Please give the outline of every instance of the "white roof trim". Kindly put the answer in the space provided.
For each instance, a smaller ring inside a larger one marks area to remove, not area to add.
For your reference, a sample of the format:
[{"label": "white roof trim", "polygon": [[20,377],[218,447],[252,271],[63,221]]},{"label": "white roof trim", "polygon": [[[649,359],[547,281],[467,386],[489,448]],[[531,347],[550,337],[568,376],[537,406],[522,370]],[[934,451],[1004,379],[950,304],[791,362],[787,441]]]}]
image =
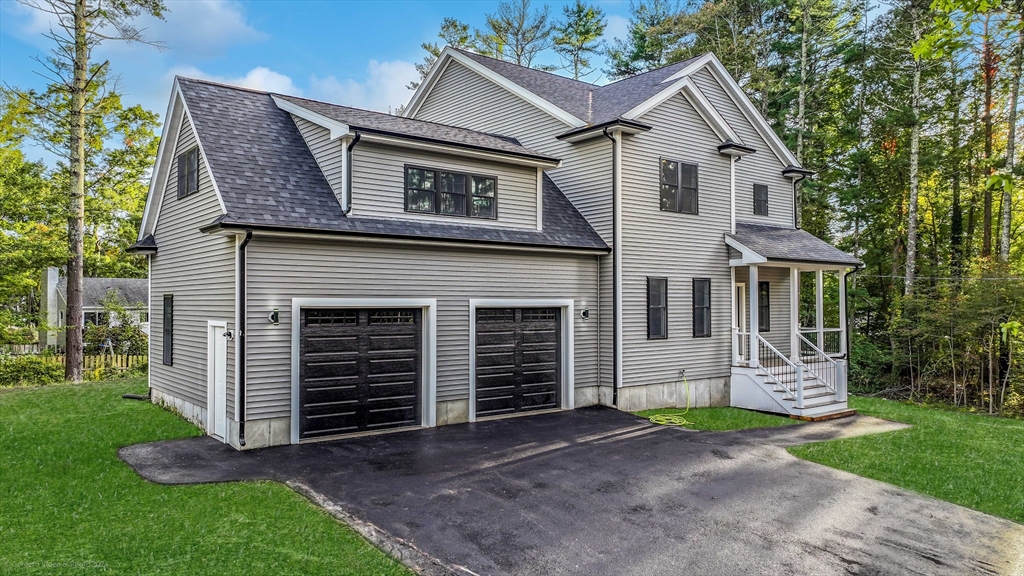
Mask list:
[{"label": "white roof trim", "polygon": [[427,76],[417,89],[402,115],[409,118],[414,118],[431,90],[443,71],[453,60],[500,86],[522,99],[572,127],[582,127],[588,123],[546,100],[452,48],[447,46],[435,62]]},{"label": "white roof trim", "polygon": [[766,263],[768,259],[741,243],[737,240],[729,235],[724,235],[725,243],[729,246],[735,249],[741,253],[741,259],[730,259],[730,265],[732,267]]},{"label": "white roof trim", "polygon": [[742,145],[740,138],[703,93],[689,77],[682,77],[668,87],[621,116],[626,119],[635,120],[666,101],[680,91],[698,113],[722,141],[731,140]]},{"label": "white roof trim", "polygon": [[[155,233],[163,200],[167,193],[167,186],[170,179],[170,168],[180,135],[180,129],[182,121],[181,114],[183,112],[195,134],[197,148],[205,166],[222,214],[226,214],[226,208],[201,140],[197,132],[186,101],[182,94],[177,78],[175,78],[165,123],[157,153],[157,158],[151,180],[138,239],[142,240],[146,235]],[[162,184],[155,205],[153,202],[158,183]],[[166,148],[167,142],[173,142]],[[153,209],[152,218],[149,217]]]},{"label": "white roof trim", "polygon": [[662,82],[670,82],[691,75],[706,66],[713,76],[723,88],[735,104],[784,165],[800,166],[799,162],[785,144],[752,103],[735,80],[716,56],[709,52]]},{"label": "white roof trim", "polygon": [[272,94],[271,96],[278,108],[318,125],[330,130],[330,139],[333,140],[344,137],[350,133],[349,126],[341,122],[334,120],[294,103],[276,96]]}]

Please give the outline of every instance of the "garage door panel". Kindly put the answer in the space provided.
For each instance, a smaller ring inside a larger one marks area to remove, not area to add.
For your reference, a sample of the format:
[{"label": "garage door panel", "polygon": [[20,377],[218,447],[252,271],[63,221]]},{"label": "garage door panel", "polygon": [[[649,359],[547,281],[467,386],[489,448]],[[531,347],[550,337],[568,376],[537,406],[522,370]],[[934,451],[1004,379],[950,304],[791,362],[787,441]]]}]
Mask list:
[{"label": "garage door panel", "polygon": [[366,430],[419,424],[421,411],[422,351],[422,336],[421,311],[416,309],[316,310],[303,309],[300,350],[300,438],[308,438]]},{"label": "garage door panel", "polygon": [[484,416],[560,407],[560,311],[556,308],[529,309],[478,309],[476,321],[475,376],[476,415]]}]

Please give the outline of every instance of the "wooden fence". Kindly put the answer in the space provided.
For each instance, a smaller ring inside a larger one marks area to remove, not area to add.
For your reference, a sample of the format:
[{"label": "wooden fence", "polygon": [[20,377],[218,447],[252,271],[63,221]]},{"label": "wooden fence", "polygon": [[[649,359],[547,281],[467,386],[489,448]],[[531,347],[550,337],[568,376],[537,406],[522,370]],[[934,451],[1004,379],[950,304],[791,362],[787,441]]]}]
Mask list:
[{"label": "wooden fence", "polygon": [[[83,358],[83,368],[86,370],[91,370],[111,368],[124,370],[142,366],[146,364],[148,358],[144,355],[88,355]],[[63,365],[65,360],[63,355],[44,356],[48,362]]]}]

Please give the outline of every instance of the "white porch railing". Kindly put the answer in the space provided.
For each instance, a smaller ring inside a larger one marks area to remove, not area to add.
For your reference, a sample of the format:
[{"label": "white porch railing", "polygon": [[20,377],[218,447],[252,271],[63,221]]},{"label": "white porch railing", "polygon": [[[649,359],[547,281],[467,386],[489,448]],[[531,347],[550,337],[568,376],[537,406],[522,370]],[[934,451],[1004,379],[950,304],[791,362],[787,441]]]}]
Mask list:
[{"label": "white porch railing", "polygon": [[733,365],[739,365],[747,363],[750,358],[749,337],[749,333],[743,331],[737,327],[733,327]]},{"label": "white porch railing", "polygon": [[806,367],[810,374],[820,381],[835,394],[838,401],[844,401],[846,397],[846,382],[845,361],[838,362],[802,335],[799,335],[800,343],[800,360]]},{"label": "white porch railing", "polygon": [[[801,410],[804,406],[804,372],[805,368],[802,363],[795,363],[781,353],[758,333],[757,338],[757,357],[751,364],[762,368],[768,379],[785,390],[791,396],[795,399],[795,407]],[[791,376],[793,380],[792,384],[787,383]]]},{"label": "white porch railing", "polygon": [[824,328],[820,330],[814,327],[801,327],[798,332],[799,336],[804,340],[814,346],[821,351],[831,357],[846,355],[844,337],[844,329],[840,328]]}]

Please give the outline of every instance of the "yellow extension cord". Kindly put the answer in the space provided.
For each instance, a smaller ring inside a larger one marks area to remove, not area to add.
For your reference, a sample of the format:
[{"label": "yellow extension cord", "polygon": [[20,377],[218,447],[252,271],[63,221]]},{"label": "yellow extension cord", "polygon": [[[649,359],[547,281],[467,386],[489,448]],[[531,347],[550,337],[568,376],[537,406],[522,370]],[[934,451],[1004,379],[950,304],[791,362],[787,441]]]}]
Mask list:
[{"label": "yellow extension cord", "polygon": [[663,425],[679,426],[694,425],[696,424],[687,420],[683,416],[688,413],[690,406],[690,395],[688,383],[683,376],[683,381],[686,392],[686,408],[682,414],[659,414],[649,417],[649,421],[654,424]]}]

